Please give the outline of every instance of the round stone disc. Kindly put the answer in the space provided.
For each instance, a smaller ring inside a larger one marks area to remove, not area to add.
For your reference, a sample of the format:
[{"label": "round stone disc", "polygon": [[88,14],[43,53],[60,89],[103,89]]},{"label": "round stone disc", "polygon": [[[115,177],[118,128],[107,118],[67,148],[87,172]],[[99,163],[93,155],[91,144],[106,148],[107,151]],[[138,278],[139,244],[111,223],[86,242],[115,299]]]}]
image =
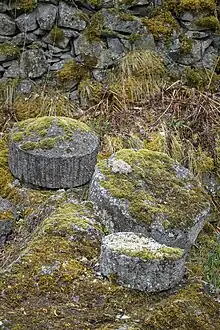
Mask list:
[{"label": "round stone disc", "polygon": [[151,238],[145,237],[141,234],[137,234],[130,232],[121,232],[109,235],[103,238],[101,249],[100,264],[101,273],[105,276],[115,276],[117,282],[133,289],[137,289],[143,291],[154,292],[166,290],[175,286],[181,279],[184,273],[184,269],[186,254],[183,249],[168,247],[157,242]]},{"label": "round stone disc", "polygon": [[87,125],[81,122],[70,118],[62,117],[38,117],[40,118],[29,119],[15,124],[10,135],[9,144],[9,166],[11,171],[14,176],[23,182],[46,188],[57,188],[55,189],[76,187],[86,183],[90,180],[93,173],[97,158],[99,139],[91,130]]}]

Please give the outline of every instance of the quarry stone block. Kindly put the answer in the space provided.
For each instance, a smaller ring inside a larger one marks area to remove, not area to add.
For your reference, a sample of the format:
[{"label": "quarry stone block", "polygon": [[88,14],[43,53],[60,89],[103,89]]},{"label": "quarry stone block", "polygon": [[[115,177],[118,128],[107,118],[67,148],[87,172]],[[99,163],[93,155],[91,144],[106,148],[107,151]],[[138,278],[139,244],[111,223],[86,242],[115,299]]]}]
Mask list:
[{"label": "quarry stone block", "polygon": [[26,120],[15,125],[11,133],[9,147],[9,166],[14,176],[23,182],[46,188],[70,188],[79,186],[88,182],[92,176],[96,162],[99,141],[97,136],[93,133],[87,125],[71,118],[61,117],[38,117],[40,118]]},{"label": "quarry stone block", "polygon": [[143,235],[130,232],[121,232],[109,235],[104,238],[102,242],[100,260],[100,267],[101,273],[105,276],[114,276],[117,282],[132,289],[137,289],[141,291],[156,292],[166,290],[175,286],[181,280],[184,273],[185,253],[183,249],[169,247],[158,243],[151,238],[144,237]]},{"label": "quarry stone block", "polygon": [[[143,234],[154,239],[160,243],[170,246],[188,249],[195,241],[204,224],[210,209],[209,199],[200,184],[188,170],[175,161],[170,158],[165,154],[144,149],[136,151],[131,149],[125,149],[119,151],[109,159],[100,161],[97,165],[91,184],[89,194],[89,199],[94,202],[98,213],[103,223],[110,232],[120,232],[129,231]],[[118,161],[122,161],[123,167]]]}]

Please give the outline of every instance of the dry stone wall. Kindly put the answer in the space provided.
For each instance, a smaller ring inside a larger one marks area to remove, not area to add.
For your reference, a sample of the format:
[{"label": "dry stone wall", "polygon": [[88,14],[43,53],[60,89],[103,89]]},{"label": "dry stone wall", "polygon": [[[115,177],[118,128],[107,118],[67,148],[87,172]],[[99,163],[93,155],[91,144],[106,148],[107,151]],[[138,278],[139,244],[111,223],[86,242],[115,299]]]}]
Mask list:
[{"label": "dry stone wall", "polygon": [[[56,72],[63,68],[65,63],[73,60],[79,63],[87,63],[91,74],[97,80],[102,80],[106,70],[112,67],[120,58],[132,49],[152,49],[158,51],[163,57],[167,67],[177,73],[183,70],[188,66],[195,67],[215,68],[220,48],[220,43],[218,14],[215,0],[208,1],[206,6],[200,7],[198,0],[195,7],[192,0],[192,6],[179,7],[182,2],[173,6],[171,1],[165,0],[92,0],[82,1],[34,0],[5,0],[0,2],[0,78],[6,79],[11,78],[20,78],[27,81],[22,90],[29,92],[32,86],[31,81],[40,82],[46,77],[56,76]],[[69,90],[75,90],[81,76],[67,86]]]}]

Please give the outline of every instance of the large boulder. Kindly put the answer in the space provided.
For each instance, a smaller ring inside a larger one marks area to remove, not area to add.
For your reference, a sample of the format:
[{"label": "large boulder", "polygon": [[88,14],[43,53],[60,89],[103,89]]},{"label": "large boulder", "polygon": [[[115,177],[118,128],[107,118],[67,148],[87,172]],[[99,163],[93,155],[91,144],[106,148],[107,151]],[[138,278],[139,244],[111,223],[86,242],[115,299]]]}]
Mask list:
[{"label": "large boulder", "polygon": [[186,255],[182,249],[169,247],[158,243],[151,238],[144,237],[143,235],[129,232],[113,233],[105,237],[102,242],[100,261],[100,267],[101,273],[105,276],[115,276],[117,282],[121,283],[129,288],[152,292],[162,291],[173,287],[181,280],[184,273],[184,265]]},{"label": "large boulder", "polygon": [[49,188],[70,188],[82,185],[89,181],[94,171],[98,150],[98,138],[90,129],[87,125],[71,118],[61,117],[38,117],[40,118],[26,120],[15,125],[10,136],[9,155],[9,166],[13,175],[24,182],[37,186]]},{"label": "large boulder", "polygon": [[99,162],[94,174],[91,184],[89,195],[89,199],[95,203],[98,212],[104,224],[110,232],[121,232],[128,231],[142,233],[154,239],[160,243],[173,247],[188,248],[194,243],[200,230],[203,228],[204,222],[209,212],[209,199],[199,183],[188,170],[175,161],[170,158],[165,154],[151,151],[146,149],[136,151],[127,149],[118,152],[108,160],[103,160]]},{"label": "large boulder", "polygon": [[48,64],[44,53],[43,50],[39,49],[30,49],[32,50],[27,50],[22,53],[20,64],[21,71],[24,78],[38,78],[42,76],[48,69]]}]

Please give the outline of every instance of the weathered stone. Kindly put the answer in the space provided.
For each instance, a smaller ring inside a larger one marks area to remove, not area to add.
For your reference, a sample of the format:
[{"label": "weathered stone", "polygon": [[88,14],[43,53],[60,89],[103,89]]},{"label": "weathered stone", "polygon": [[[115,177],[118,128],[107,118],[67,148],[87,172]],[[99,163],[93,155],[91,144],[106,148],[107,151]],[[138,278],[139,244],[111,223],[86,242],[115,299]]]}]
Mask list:
[{"label": "weathered stone", "polygon": [[5,71],[4,76],[6,78],[19,78],[21,74],[19,63],[18,61],[14,61],[14,63]]},{"label": "weathered stone", "polygon": [[52,35],[51,37],[51,32],[41,40],[45,41],[44,42],[52,45],[56,44],[56,46],[62,49],[64,49],[68,46],[70,39],[70,38],[65,36],[64,34],[63,37],[55,42],[54,41]]},{"label": "weathered stone", "polygon": [[99,57],[102,51],[106,48],[104,42],[102,41],[96,41],[92,43],[89,42],[85,35],[81,34],[74,42],[75,54],[78,55],[82,54],[83,55],[90,55],[95,57]]},{"label": "weathered stone", "polygon": [[82,185],[89,181],[94,171],[98,150],[98,138],[90,129],[87,125],[71,118],[59,117],[38,117],[40,118],[27,120],[15,125],[10,137],[9,154],[9,166],[14,176],[23,181],[38,186],[48,188],[70,188]]},{"label": "weathered stone", "polygon": [[55,63],[52,65],[51,64],[50,70],[53,71],[57,71],[63,68],[64,64],[68,61],[66,60],[63,60],[59,61]]},{"label": "weathered stone", "polygon": [[79,100],[79,92],[76,90],[72,91],[69,95],[69,99],[72,101],[76,101]]},{"label": "weathered stone", "polygon": [[202,66],[200,67],[205,68],[212,70],[214,70],[216,67],[216,58],[217,60],[219,53],[218,55],[218,50],[211,46],[208,48],[207,48],[202,57],[202,59],[200,63],[198,63],[198,66]]},{"label": "weathered stone", "polygon": [[40,49],[34,49],[32,50],[27,50],[23,52],[21,57],[20,66],[22,73],[23,77],[33,78],[37,78],[42,76],[47,70],[48,69],[48,65],[44,52]]},{"label": "weathered stone", "polygon": [[145,33],[147,34],[143,34],[139,37],[133,41],[133,48],[139,50],[154,50],[155,48],[155,43],[153,35],[149,33]]},{"label": "weathered stone", "polygon": [[15,34],[16,30],[16,25],[14,21],[6,14],[4,14],[0,13],[0,35],[6,36],[10,36]]},{"label": "weathered stone", "polygon": [[25,79],[21,81],[16,88],[16,93],[21,94],[28,94],[32,92],[34,87],[34,82],[29,79]]},{"label": "weathered stone", "polygon": [[12,38],[12,43],[18,46],[23,46],[28,45],[36,41],[37,40],[37,36],[33,33],[27,33],[21,32],[23,33],[18,34]]},{"label": "weathered stone", "polygon": [[68,28],[75,29],[80,31],[84,29],[86,27],[86,23],[85,20],[82,19],[80,13],[82,12],[81,11],[70,5],[65,2],[61,1],[59,3],[59,15],[58,24],[59,26]]},{"label": "weathered stone", "polygon": [[14,217],[13,208],[11,204],[7,199],[2,199],[4,198],[0,197],[0,247],[4,244],[7,238],[7,237],[12,231],[14,221]]},{"label": "weathered stone", "polygon": [[12,37],[6,36],[1,36],[0,34],[0,43],[6,43],[11,41],[12,39]]},{"label": "weathered stone", "polygon": [[[186,168],[183,167],[163,153],[153,152],[145,149],[136,151],[127,149],[118,152],[107,161],[98,162],[91,184],[89,195],[89,199],[95,203],[98,212],[103,223],[110,232],[130,231],[140,233],[151,237],[160,243],[175,247],[188,248],[194,243],[200,231],[209,212],[209,199],[199,183]],[[131,166],[132,171],[126,174],[114,173],[112,167],[115,160],[122,160]]]},{"label": "weathered stone", "polygon": [[17,17],[15,21],[17,25],[17,26],[21,32],[27,32],[32,31],[38,28],[38,26],[36,20],[36,12],[35,10],[29,13],[25,13]]},{"label": "weathered stone", "polygon": [[190,53],[183,56],[180,56],[177,61],[179,63],[185,65],[191,65],[202,60],[205,52],[207,48],[211,45],[212,41],[213,40],[207,39],[209,40],[194,40],[193,38],[192,43],[192,49]]},{"label": "weathered stone", "polygon": [[125,50],[124,46],[118,38],[107,38],[107,42],[108,46],[109,49],[117,55],[115,56],[123,54],[125,51]]},{"label": "weathered stone", "polygon": [[141,32],[139,31],[144,29],[142,24],[137,20],[139,19],[132,19],[128,18],[127,20],[122,17],[121,17],[119,13],[114,13],[106,9],[102,9],[101,13],[103,17],[103,27],[108,30],[111,30],[124,33],[131,33],[129,34]]},{"label": "weathered stone", "polygon": [[173,287],[180,282],[184,273],[184,267],[186,255],[182,249],[169,247],[158,243],[151,238],[144,237],[143,235],[130,232],[122,232],[109,235],[103,239],[101,248],[100,265],[101,273],[105,276],[115,275],[117,282],[133,289],[137,289],[142,291],[155,292],[166,290]]},{"label": "weathered stone", "polygon": [[36,18],[41,30],[51,30],[54,24],[56,18],[57,12],[57,7],[52,4],[49,4],[43,3],[38,5],[37,10]]}]

